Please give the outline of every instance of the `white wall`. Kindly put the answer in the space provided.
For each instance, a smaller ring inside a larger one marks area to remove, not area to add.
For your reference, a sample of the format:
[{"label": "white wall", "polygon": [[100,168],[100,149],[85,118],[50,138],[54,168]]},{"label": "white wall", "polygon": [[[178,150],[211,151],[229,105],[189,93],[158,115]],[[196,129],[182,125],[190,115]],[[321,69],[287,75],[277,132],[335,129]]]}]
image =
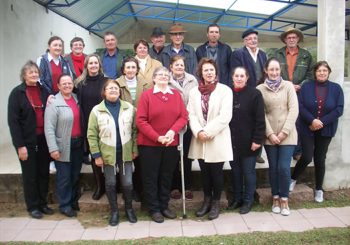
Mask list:
[{"label": "white wall", "polygon": [[7,102],[9,94],[14,87],[19,83],[19,73],[21,68],[26,61],[30,59],[35,60],[44,53],[47,47],[47,42],[51,35],[59,35],[65,42],[65,52],[69,54],[70,50],[69,44],[71,39],[76,36],[83,37],[85,44],[85,53],[91,53],[103,46],[103,40],[98,36],[91,34],[87,31],[79,26],[50,11],[47,13],[45,8],[38,4],[30,0],[1,0],[0,3],[0,93],[0,147],[4,146],[11,142],[9,131],[7,124]]}]

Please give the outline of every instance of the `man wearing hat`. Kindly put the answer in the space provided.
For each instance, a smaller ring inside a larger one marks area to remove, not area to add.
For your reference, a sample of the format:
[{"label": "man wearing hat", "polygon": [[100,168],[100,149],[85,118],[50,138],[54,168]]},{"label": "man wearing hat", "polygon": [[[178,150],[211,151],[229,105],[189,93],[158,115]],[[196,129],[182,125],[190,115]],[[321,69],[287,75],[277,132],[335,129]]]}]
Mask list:
[{"label": "man wearing hat", "polygon": [[149,51],[149,55],[154,59],[161,61],[161,54],[164,48],[166,39],[165,37],[165,33],[163,31],[161,27],[155,27],[151,35],[151,41],[153,45],[151,49]]},{"label": "man wearing hat", "polygon": [[219,41],[220,35],[220,29],[219,25],[215,24],[210,24],[207,28],[207,37],[208,41],[203,44],[196,49],[197,61],[199,62],[201,58],[206,57],[210,58],[215,60],[219,68],[219,82],[227,85],[231,87],[230,68],[230,59],[232,51],[230,47],[226,44]]},{"label": "man wearing hat", "polygon": [[[284,80],[291,81],[294,85],[296,92],[300,91],[301,84],[304,80],[312,78],[312,72],[313,62],[311,54],[305,49],[303,49],[298,46],[299,42],[302,42],[304,37],[301,31],[295,28],[289,28],[284,32],[280,36],[281,41],[287,45],[276,51],[275,56],[281,63],[281,75]],[[293,154],[293,158],[296,160],[300,160],[302,150],[299,140],[297,145]],[[298,122],[297,127],[298,129]]]},{"label": "man wearing hat", "polygon": [[307,79],[312,78],[312,69],[313,63],[311,54],[305,49],[303,49],[298,46],[299,42],[302,42],[304,37],[301,31],[295,28],[289,28],[284,32],[280,36],[281,41],[287,45],[276,51],[275,56],[281,63],[281,75],[283,79],[293,82],[296,91],[299,91],[302,82]]},{"label": "man wearing hat", "polygon": [[[248,29],[242,33],[242,37],[245,46],[241,48],[237,49],[232,52],[231,59],[231,73],[237,66],[242,66],[246,68],[249,74],[249,77],[247,83],[248,86],[256,87],[263,74],[264,70],[264,65],[267,60],[267,57],[265,52],[258,48],[258,31],[252,29]],[[257,163],[264,163],[265,161],[261,156],[262,148],[259,148],[259,153],[256,159]]]},{"label": "man wearing hat", "polygon": [[179,23],[175,23],[170,27],[169,32],[171,43],[163,49],[161,56],[161,61],[164,67],[169,68],[170,64],[170,60],[172,56],[179,55],[185,57],[185,71],[195,76],[197,65],[197,59],[194,48],[192,46],[188,45],[183,42],[185,33],[186,32],[183,26]]}]

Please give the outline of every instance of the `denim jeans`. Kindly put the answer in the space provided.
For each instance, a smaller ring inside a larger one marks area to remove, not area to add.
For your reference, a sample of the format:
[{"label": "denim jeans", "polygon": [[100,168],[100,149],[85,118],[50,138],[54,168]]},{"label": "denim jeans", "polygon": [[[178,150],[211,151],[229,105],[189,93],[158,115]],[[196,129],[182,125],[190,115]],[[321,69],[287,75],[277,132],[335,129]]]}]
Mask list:
[{"label": "denim jeans", "polygon": [[235,161],[230,161],[231,169],[232,183],[233,187],[234,199],[236,201],[242,201],[246,204],[252,204],[254,200],[254,193],[256,189],[256,173],[255,169],[256,163],[256,156],[248,156],[246,157],[237,157]]},{"label": "denim jeans", "polygon": [[[79,177],[82,165],[83,155],[83,147],[78,147],[76,148],[71,148],[70,157],[70,162],[55,161],[55,166],[57,171],[56,174],[56,187],[57,195],[59,203],[59,210],[65,210],[71,207],[71,205],[77,202],[79,198]],[[76,140],[75,138],[71,141]]]},{"label": "denim jeans", "polygon": [[288,198],[289,194],[290,176],[290,167],[292,156],[295,146],[293,145],[265,145],[265,151],[266,151],[269,164],[269,176],[271,188],[272,195],[277,195],[281,197]]}]

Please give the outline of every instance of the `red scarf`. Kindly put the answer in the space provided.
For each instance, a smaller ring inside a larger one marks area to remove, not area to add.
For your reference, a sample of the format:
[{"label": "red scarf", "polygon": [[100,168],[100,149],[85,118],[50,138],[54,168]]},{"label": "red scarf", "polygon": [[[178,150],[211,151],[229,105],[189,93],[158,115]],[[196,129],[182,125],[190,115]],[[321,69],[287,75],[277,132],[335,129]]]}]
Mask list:
[{"label": "red scarf", "polygon": [[202,81],[199,81],[199,83],[198,88],[201,94],[201,105],[204,119],[207,121],[207,116],[209,108],[209,99],[211,94],[215,89],[218,82],[218,81],[216,78],[213,83],[206,84]]},{"label": "red scarf", "polygon": [[83,54],[80,56],[75,56],[72,52],[71,55],[72,59],[75,72],[78,78],[80,76],[84,68],[84,62],[85,58]]}]

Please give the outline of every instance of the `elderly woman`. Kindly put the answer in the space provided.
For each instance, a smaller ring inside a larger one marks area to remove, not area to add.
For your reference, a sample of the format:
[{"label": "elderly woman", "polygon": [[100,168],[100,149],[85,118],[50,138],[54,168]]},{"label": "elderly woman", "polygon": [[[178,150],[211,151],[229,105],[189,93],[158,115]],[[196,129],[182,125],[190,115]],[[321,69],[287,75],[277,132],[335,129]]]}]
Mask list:
[{"label": "elderly woman", "polygon": [[179,92],[170,88],[168,84],[170,79],[169,71],[164,67],[159,67],[155,69],[153,76],[154,87],[142,93],[137,110],[136,123],[138,130],[137,142],[139,147],[144,192],[144,196],[148,206],[151,217],[155,222],[160,223],[164,222],[164,217],[172,219],[176,218],[176,213],[169,209],[168,205],[173,173],[178,162],[179,154],[177,147],[179,143],[179,139],[178,132],[187,124],[188,116],[184,103]]},{"label": "elderly woman", "polygon": [[75,79],[80,76],[84,69],[84,63],[86,55],[83,52],[85,45],[84,40],[80,37],[74,37],[71,41],[70,43],[70,47],[72,52],[63,58],[67,61],[67,62],[72,72],[73,79]]},{"label": "elderly woman", "polygon": [[[187,106],[189,98],[189,94],[190,90],[198,85],[197,79],[192,75],[186,72],[185,71],[185,58],[181,56],[177,55],[171,58],[170,63],[170,68],[171,74],[169,86],[179,91],[186,106]],[[192,133],[190,127],[188,126],[183,138],[184,162],[184,168],[185,190],[185,198],[189,200],[193,199],[193,194],[191,190],[192,178],[191,172],[192,164],[192,159],[188,159],[188,154]],[[179,191],[181,188],[181,177],[178,163],[175,172],[174,172],[171,196],[172,198],[177,199],[181,198],[181,192]]]},{"label": "elderly woman", "polygon": [[239,214],[246,214],[250,211],[254,201],[254,194],[256,187],[256,174],[255,169],[256,161],[256,157],[259,153],[258,149],[260,149],[264,139],[265,125],[264,102],[260,91],[251,86],[247,86],[247,83],[249,76],[246,68],[242,67],[237,67],[232,71],[233,89],[233,107],[232,118],[230,123],[231,135],[234,157],[234,161],[230,161],[234,196],[233,201],[228,207],[232,209],[240,208]]},{"label": "elderly woman", "polygon": [[[74,81],[77,90],[77,94],[78,100],[80,104],[82,121],[82,135],[84,138],[84,162],[88,162],[89,156],[89,148],[86,136],[89,115],[93,107],[101,102],[103,99],[101,95],[102,88],[105,82],[108,78],[104,76],[102,68],[102,64],[98,55],[96,54],[91,54],[86,57],[84,64],[84,69],[81,75]],[[92,198],[98,201],[105,192],[105,184],[104,176],[102,172],[101,168],[97,167],[95,163],[94,159],[91,159],[91,163],[95,181],[96,185]]]},{"label": "elderly woman", "polygon": [[60,212],[68,217],[72,217],[77,215],[79,194],[79,176],[82,164],[83,150],[82,146],[80,112],[76,95],[72,93],[74,86],[71,76],[63,74],[59,77],[58,82],[59,93],[55,94],[55,98],[47,107],[45,113],[45,134],[51,158],[55,160],[56,174],[56,187],[59,204],[59,208]]},{"label": "elderly woman", "polygon": [[298,116],[298,99],[293,84],[288,81],[284,81],[281,76],[281,66],[278,60],[274,58],[269,58],[265,64],[264,69],[264,76],[262,77],[261,84],[257,86],[263,95],[265,112],[266,133],[265,148],[269,164],[269,177],[273,199],[272,212],[287,216],[291,213],[288,204],[290,177],[290,166],[293,153],[297,140],[297,133],[295,123]]},{"label": "elderly woman", "polygon": [[153,74],[156,68],[161,67],[162,65],[158,60],[154,59],[149,56],[149,46],[148,42],[142,39],[139,40],[134,43],[134,50],[136,54],[135,58],[138,60],[140,69],[139,70],[139,76],[148,83],[152,84],[153,80],[152,79]]},{"label": "elderly woman", "polygon": [[13,144],[16,150],[21,165],[23,185],[25,203],[27,210],[32,217],[38,219],[42,218],[43,214],[53,214],[53,210],[47,206],[47,200],[49,180],[49,166],[50,158],[44,133],[44,111],[48,94],[46,90],[39,82],[40,71],[37,65],[32,61],[27,61],[21,70],[20,76],[22,83],[13,89],[9,96],[8,105],[8,122]]},{"label": "elderly woman", "polygon": [[116,168],[119,168],[119,176],[125,203],[125,211],[127,219],[132,223],[137,223],[137,218],[132,206],[132,171],[133,167],[132,160],[137,156],[136,137],[136,131],[134,125],[134,119],[135,111],[133,105],[120,99],[120,88],[118,84],[115,80],[108,79],[103,87],[102,93],[103,101],[94,107],[90,114],[87,135],[92,156],[95,160],[96,166],[104,169],[105,178],[106,194],[109,202],[111,214],[109,221],[110,226],[116,226],[119,222],[119,214],[117,204],[116,183]]},{"label": "elderly woman", "polygon": [[40,80],[42,84],[48,92],[50,94],[56,94],[59,90],[57,85],[58,79],[61,74],[67,74],[72,75],[69,65],[66,60],[62,57],[63,45],[63,41],[60,37],[56,36],[52,36],[48,42],[48,48],[46,53],[41,56],[37,59],[37,64],[40,69]]},{"label": "elderly woman", "polygon": [[189,151],[189,158],[194,159],[198,159],[201,171],[204,196],[204,200],[201,207],[196,213],[196,217],[202,217],[209,212],[208,219],[215,219],[219,216],[220,208],[220,199],[223,188],[223,166],[225,161],[232,161],[233,157],[230,130],[229,125],[232,115],[232,93],[229,87],[220,83],[217,77],[218,73],[218,69],[214,60],[206,58],[202,58],[199,63],[197,70],[197,75],[200,79],[198,87],[191,90],[189,98],[188,106],[190,125],[193,134]]},{"label": "elderly woman", "polygon": [[301,88],[299,97],[300,119],[300,133],[303,152],[301,159],[297,162],[292,175],[292,180],[290,186],[290,191],[293,191],[297,179],[311,161],[314,159],[316,184],[315,197],[315,202],[323,202],[323,192],[322,188],[325,171],[325,161],[329,145],[336,132],[338,124],[338,118],[343,115],[344,103],[344,95],[341,87],[337,84],[328,80],[331,72],[331,68],[326,61],[318,61],[313,70],[316,80],[310,80],[304,83]]}]

